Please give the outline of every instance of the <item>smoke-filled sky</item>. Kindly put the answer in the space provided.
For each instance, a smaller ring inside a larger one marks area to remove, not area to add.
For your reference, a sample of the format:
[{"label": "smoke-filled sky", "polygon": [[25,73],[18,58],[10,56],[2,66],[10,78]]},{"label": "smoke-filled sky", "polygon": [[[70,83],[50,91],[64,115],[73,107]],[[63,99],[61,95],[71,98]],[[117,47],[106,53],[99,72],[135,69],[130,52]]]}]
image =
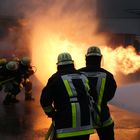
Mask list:
[{"label": "smoke-filled sky", "polygon": [[115,49],[109,48],[106,43],[108,36],[102,33],[97,32],[98,28],[99,22],[96,4],[96,0],[51,0],[6,0],[0,0],[0,15],[7,16],[13,16],[24,17],[27,21],[25,28],[28,28],[30,31],[30,45],[29,45],[31,52],[31,56],[34,64],[37,68],[37,72],[36,74],[39,79],[44,83],[49,76],[56,71],[56,67],[57,57],[58,54],[65,51],[70,52],[75,62],[76,68],[81,67],[85,65],[85,55],[87,48],[91,45],[99,45],[101,49],[104,56],[104,67],[111,71],[115,75],[119,70],[125,74],[133,73],[139,69],[140,63],[140,59],[132,46],[125,48],[123,46],[119,46]]}]

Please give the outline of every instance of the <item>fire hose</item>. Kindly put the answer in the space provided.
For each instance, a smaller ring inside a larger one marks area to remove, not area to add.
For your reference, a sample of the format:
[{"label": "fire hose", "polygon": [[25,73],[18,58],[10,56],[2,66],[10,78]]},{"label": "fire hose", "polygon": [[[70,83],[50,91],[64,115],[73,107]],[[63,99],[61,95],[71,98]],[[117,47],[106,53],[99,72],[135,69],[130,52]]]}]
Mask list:
[{"label": "fire hose", "polygon": [[13,76],[12,78],[8,79],[5,80],[0,82],[0,85],[5,84],[7,82],[11,81],[15,79]]},{"label": "fire hose", "polygon": [[6,83],[15,79],[14,77],[1,81],[0,82],[0,92],[2,89],[2,85]]},{"label": "fire hose", "polygon": [[50,140],[48,139],[52,140],[54,133],[55,129],[54,131],[54,123],[52,122],[49,128],[45,137],[45,140]]}]

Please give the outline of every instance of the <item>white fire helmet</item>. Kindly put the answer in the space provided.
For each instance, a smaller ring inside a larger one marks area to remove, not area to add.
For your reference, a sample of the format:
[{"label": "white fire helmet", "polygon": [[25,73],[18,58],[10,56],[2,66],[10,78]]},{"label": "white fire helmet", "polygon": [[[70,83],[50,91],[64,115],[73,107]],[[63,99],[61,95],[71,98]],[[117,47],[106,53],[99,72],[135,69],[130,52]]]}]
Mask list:
[{"label": "white fire helmet", "polygon": [[65,52],[63,53],[62,53],[58,55],[58,59],[56,60],[58,60],[57,65],[62,65],[73,64],[74,62],[72,59],[71,55],[69,53]]},{"label": "white fire helmet", "polygon": [[6,68],[11,71],[17,70],[18,68],[18,63],[14,61],[11,61],[6,64]]},{"label": "white fire helmet", "polygon": [[32,60],[28,57],[24,57],[21,59],[21,63],[26,66],[26,65],[30,65],[31,61]]},{"label": "white fire helmet", "polygon": [[92,46],[88,48],[87,52],[86,57],[91,56],[102,56],[100,48],[96,47],[97,46]]}]

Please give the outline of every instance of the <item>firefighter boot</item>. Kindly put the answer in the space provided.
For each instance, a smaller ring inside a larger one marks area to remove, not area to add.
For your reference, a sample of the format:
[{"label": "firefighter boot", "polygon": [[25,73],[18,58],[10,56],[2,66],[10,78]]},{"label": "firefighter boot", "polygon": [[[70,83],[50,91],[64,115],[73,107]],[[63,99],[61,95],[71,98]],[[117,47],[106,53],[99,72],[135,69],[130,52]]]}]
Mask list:
[{"label": "firefighter boot", "polygon": [[27,79],[26,78],[25,89],[25,101],[34,101],[34,98],[32,96],[32,83]]}]

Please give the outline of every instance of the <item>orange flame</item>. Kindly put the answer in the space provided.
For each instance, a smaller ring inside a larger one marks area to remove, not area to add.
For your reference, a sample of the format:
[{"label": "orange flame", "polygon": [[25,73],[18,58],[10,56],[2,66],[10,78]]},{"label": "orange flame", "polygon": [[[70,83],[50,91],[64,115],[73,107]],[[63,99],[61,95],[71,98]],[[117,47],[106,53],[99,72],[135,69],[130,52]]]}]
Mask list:
[{"label": "orange flame", "polygon": [[132,45],[127,48],[122,47],[124,46],[118,46],[115,50],[107,46],[102,46],[102,44],[106,44],[106,36],[102,35],[96,34],[96,31],[98,23],[97,18],[92,19],[92,13],[91,9],[82,11],[82,9],[76,13],[70,12],[62,14],[60,9],[63,7],[59,6],[56,4],[49,9],[44,17],[40,14],[34,16],[38,18],[33,17],[32,22],[32,27],[31,50],[33,63],[37,68],[36,75],[44,85],[48,79],[56,70],[57,57],[59,53],[65,52],[69,52],[72,56],[75,63],[76,68],[79,68],[85,66],[85,56],[87,49],[90,45],[96,45],[100,46],[103,56],[103,67],[110,71],[115,75],[119,71],[125,74],[133,73],[140,68],[140,55],[136,54],[135,50]]},{"label": "orange flame", "polygon": [[[76,68],[79,68],[85,66],[85,54],[87,50],[87,47],[89,47],[89,44],[84,42],[79,43],[70,41],[70,40],[63,38],[56,34],[47,34],[47,31],[39,29],[35,35],[34,37],[35,37],[32,41],[33,48],[32,51],[32,57],[33,63],[38,69],[36,74],[43,84],[44,84],[48,81],[47,80],[52,74],[56,72],[56,68],[57,58],[58,54],[62,52],[69,52],[72,56],[73,59],[75,63]],[[103,67],[110,71],[111,72],[115,75],[117,71],[121,71],[122,73],[127,74],[133,73],[139,69],[140,67],[140,58],[138,54],[137,55],[133,46],[129,46],[128,48],[124,48],[123,46],[118,47],[115,49],[110,48],[106,46],[100,46],[103,56]],[[42,35],[38,34],[38,31],[40,31]]]},{"label": "orange flame", "polygon": [[134,47],[133,46],[129,46],[126,48],[122,47],[124,46],[121,46],[117,47],[117,48],[113,50],[113,49],[107,47],[103,47],[103,51],[102,49],[104,56],[104,67],[110,71],[114,74],[116,74],[118,70],[119,71],[127,75],[128,74],[136,72],[140,67],[140,55],[137,54]]}]

